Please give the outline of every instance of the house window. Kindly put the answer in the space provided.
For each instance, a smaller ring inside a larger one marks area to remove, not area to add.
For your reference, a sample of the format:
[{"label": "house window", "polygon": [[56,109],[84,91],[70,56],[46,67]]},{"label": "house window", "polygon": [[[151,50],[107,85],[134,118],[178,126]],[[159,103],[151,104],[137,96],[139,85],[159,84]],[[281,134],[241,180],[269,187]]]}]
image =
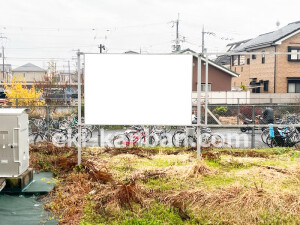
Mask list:
[{"label": "house window", "polygon": [[289,46],[288,48],[288,52],[292,54],[289,54],[288,56],[288,61],[300,61],[300,47],[295,47]]},{"label": "house window", "polygon": [[260,93],[260,87],[255,87],[253,88],[252,89],[252,93]]},{"label": "house window", "polygon": [[300,80],[289,80],[288,83],[288,93],[300,93]]},{"label": "house window", "polygon": [[265,54],[263,52],[262,57],[262,64],[266,63],[265,62]]},{"label": "house window", "polygon": [[268,91],[268,89],[269,81],[265,81],[263,82],[264,86],[264,91]]},{"label": "house window", "polygon": [[236,66],[239,65],[239,56],[235,55],[233,56],[232,57],[232,66]]},{"label": "house window", "polygon": [[245,63],[245,56],[239,56],[239,65],[244,65]]},{"label": "house window", "polygon": [[252,59],[256,59],[256,55],[252,55]]},{"label": "house window", "polygon": [[[201,91],[205,91],[205,83],[202,83],[201,86]],[[211,91],[211,84],[208,84],[208,91]]]},{"label": "house window", "polygon": [[23,78],[25,78],[25,73],[23,73]]},{"label": "house window", "polygon": [[250,62],[250,58],[247,58],[247,63],[249,66]]}]

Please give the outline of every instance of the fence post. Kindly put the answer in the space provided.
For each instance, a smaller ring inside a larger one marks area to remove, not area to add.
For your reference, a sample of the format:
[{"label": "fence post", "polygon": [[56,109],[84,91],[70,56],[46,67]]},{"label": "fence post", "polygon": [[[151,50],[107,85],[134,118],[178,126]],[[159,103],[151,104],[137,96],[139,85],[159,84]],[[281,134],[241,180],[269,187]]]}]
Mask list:
[{"label": "fence post", "polygon": [[16,98],[16,108],[18,108],[18,98]]},{"label": "fence post", "polygon": [[[49,106],[47,103],[46,108],[46,121],[47,129],[49,132],[50,128],[50,117]],[[48,141],[50,141],[49,137],[50,138],[48,135],[47,140]]]},{"label": "fence post", "polygon": [[99,124],[98,129],[98,146],[101,147],[101,127]]},{"label": "fence post", "polygon": [[240,100],[238,97],[237,102],[237,125],[239,125],[239,119],[240,111],[239,100]]},{"label": "fence post", "polygon": [[149,126],[148,129],[148,139],[149,145],[152,145],[152,139],[150,139],[150,134],[152,130],[152,126]]},{"label": "fence post", "polygon": [[[252,129],[251,142],[251,148],[255,148],[255,129],[253,125]],[[255,105],[253,105],[252,108],[252,123],[254,126],[255,122]]]}]

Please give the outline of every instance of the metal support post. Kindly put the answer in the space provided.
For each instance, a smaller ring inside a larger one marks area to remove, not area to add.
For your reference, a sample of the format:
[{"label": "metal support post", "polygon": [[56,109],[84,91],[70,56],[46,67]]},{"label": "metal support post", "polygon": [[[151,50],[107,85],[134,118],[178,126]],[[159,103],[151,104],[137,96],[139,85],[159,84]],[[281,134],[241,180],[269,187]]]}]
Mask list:
[{"label": "metal support post", "polygon": [[[46,123],[47,129],[49,132],[50,128],[50,113],[49,106],[47,103],[46,108]],[[50,140],[50,138],[48,134],[47,139],[49,142]]]},{"label": "metal support post", "polygon": [[78,82],[78,165],[81,165],[81,79],[80,62],[80,50],[78,50],[77,55],[77,64]]},{"label": "metal support post", "polygon": [[202,143],[201,132],[201,95],[201,76],[202,64],[201,59],[202,55],[198,56],[198,62],[197,69],[198,67],[197,74],[197,143],[197,158],[201,158],[201,147]]},{"label": "metal support post", "polygon": [[208,107],[208,54],[206,54],[206,63],[205,78],[205,124],[207,127],[207,119],[208,113],[207,115],[208,111],[207,113],[208,109],[207,111]]},{"label": "metal support post", "polygon": [[239,125],[239,119],[240,111],[239,98],[237,100],[237,125]]},{"label": "metal support post", "polygon": [[98,146],[101,147],[101,127],[99,124],[98,129]]},{"label": "metal support post", "polygon": [[148,126],[148,139],[149,145],[150,145],[154,144],[152,142],[152,137],[150,140],[150,135],[153,128],[151,127],[153,126]]},{"label": "metal support post", "polygon": [[[255,129],[253,125],[252,129],[251,140],[251,148],[255,148]],[[254,126],[255,122],[255,105],[253,105],[252,108],[252,123]]]}]

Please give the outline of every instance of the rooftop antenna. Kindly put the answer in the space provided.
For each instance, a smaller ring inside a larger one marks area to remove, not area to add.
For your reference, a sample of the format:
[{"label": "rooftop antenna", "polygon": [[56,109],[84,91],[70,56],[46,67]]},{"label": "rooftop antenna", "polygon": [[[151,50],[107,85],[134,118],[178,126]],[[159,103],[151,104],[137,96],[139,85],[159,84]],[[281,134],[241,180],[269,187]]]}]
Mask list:
[{"label": "rooftop antenna", "polygon": [[280,26],[280,21],[278,20],[277,19],[276,26],[278,30]]}]

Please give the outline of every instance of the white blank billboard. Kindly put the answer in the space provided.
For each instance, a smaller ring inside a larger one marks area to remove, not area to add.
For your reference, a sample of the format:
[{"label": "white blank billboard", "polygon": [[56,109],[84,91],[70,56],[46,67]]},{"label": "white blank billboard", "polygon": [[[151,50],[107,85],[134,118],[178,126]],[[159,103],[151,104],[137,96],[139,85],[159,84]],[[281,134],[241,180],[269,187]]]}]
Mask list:
[{"label": "white blank billboard", "polygon": [[84,96],[85,108],[85,124],[112,125],[187,125],[191,124],[192,105],[192,78],[193,60],[191,55],[150,55],[128,54],[85,54]]}]

